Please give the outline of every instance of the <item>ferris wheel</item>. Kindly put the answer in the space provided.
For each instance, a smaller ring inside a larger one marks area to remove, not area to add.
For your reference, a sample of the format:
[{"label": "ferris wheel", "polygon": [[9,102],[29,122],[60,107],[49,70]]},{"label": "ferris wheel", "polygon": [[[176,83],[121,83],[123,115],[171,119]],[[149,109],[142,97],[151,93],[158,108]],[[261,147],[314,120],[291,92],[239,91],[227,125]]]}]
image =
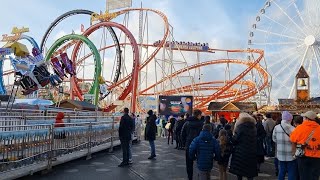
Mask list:
[{"label": "ferris wheel", "polygon": [[260,48],[265,50],[265,56],[267,68],[268,71],[272,77],[272,86],[270,95],[273,102],[277,102],[277,99],[290,98],[294,98],[296,85],[295,76],[302,65],[310,76],[310,86],[311,96],[315,97],[320,95],[320,24],[320,0],[267,0],[255,18],[250,30],[248,42],[250,48]]}]

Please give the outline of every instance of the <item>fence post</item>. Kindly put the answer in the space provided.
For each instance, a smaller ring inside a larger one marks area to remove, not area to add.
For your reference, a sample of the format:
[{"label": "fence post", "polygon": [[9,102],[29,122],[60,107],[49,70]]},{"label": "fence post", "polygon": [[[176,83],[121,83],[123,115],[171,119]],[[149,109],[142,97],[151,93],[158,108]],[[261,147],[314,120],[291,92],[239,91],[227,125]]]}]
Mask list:
[{"label": "fence post", "polygon": [[92,129],[92,125],[90,121],[89,127],[87,132],[88,140],[88,151],[86,160],[92,159],[91,158],[91,143],[92,145],[91,141]]},{"label": "fence post", "polygon": [[113,115],[112,119],[112,123],[111,138],[111,145],[109,149],[109,153],[113,152],[113,147],[114,147],[113,143],[114,137],[113,139],[114,135],[114,131],[116,131],[114,129],[115,125],[114,127],[115,119]]},{"label": "fence post", "polygon": [[49,127],[49,135],[48,150],[49,148],[48,153],[48,164],[47,169],[48,171],[52,169],[52,161],[54,153],[53,150],[54,152],[54,127],[55,126],[51,125]]}]

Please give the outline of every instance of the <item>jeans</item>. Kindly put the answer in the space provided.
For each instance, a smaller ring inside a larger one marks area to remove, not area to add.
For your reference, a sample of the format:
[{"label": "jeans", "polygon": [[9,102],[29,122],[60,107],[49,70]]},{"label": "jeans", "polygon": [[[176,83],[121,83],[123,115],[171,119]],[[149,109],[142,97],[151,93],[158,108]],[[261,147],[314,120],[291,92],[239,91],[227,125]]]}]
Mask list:
[{"label": "jeans", "polygon": [[280,163],[280,170],[278,178],[278,180],[284,180],[286,175],[286,172],[288,172],[288,180],[296,180],[298,173],[297,164],[296,160],[292,160],[294,161],[279,161]]},{"label": "jeans", "polygon": [[198,180],[210,180],[210,175],[211,171],[200,171],[199,168],[197,174]]},{"label": "jeans", "polygon": [[189,147],[187,147],[186,150],[186,165],[188,177],[189,180],[192,180],[193,178],[193,159],[190,159],[189,156]]},{"label": "jeans", "polygon": [[151,156],[155,156],[156,155],[155,150],[155,145],[154,140],[149,140],[149,142],[151,150]]},{"label": "jeans", "polygon": [[166,129],[165,128],[161,128],[161,136],[164,137],[166,136]]},{"label": "jeans", "polygon": [[313,158],[307,157],[303,157],[298,159],[298,165],[300,176],[300,180],[318,180],[320,175],[320,158]]},{"label": "jeans", "polygon": [[267,156],[271,157],[272,155],[273,157],[272,152],[272,136],[268,136],[267,134],[266,139],[266,146]]},{"label": "jeans", "polygon": [[121,146],[123,153],[123,159],[122,163],[128,163],[129,161],[129,140],[122,140],[121,142]]},{"label": "jeans", "polygon": [[129,153],[128,151],[129,156],[129,160],[133,159],[132,158],[132,140],[130,140],[129,143]]}]

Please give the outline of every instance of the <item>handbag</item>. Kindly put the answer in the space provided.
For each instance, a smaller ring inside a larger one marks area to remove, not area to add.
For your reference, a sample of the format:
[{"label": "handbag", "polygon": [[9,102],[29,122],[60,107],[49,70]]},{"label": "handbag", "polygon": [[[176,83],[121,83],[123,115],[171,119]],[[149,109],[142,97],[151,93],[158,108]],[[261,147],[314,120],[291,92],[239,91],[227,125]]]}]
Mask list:
[{"label": "handbag", "polygon": [[312,137],[314,133],[315,129],[309,134],[309,135],[305,143],[303,144],[297,144],[296,147],[295,155],[293,156],[298,157],[303,157],[305,154],[305,150],[304,150],[305,148],[308,144]]},{"label": "handbag", "polygon": [[171,123],[167,123],[165,127],[165,129],[169,130],[171,125]]}]

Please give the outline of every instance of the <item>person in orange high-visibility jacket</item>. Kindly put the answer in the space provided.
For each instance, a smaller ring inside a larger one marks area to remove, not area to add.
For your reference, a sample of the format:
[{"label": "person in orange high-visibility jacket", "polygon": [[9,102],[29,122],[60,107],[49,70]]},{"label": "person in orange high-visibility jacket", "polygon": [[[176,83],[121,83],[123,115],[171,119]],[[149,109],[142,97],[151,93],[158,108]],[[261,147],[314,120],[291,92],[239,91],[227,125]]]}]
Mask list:
[{"label": "person in orange high-visibility jacket", "polygon": [[305,151],[305,156],[303,157],[298,157],[298,163],[300,176],[300,180],[318,180],[320,176],[320,126],[316,121],[316,117],[317,117],[316,113],[312,111],[309,111],[301,115],[304,119],[302,124],[298,126],[297,127],[290,135],[290,139],[294,145],[295,148],[297,144],[305,145],[307,140],[309,136],[311,136],[309,141],[304,149]]}]

